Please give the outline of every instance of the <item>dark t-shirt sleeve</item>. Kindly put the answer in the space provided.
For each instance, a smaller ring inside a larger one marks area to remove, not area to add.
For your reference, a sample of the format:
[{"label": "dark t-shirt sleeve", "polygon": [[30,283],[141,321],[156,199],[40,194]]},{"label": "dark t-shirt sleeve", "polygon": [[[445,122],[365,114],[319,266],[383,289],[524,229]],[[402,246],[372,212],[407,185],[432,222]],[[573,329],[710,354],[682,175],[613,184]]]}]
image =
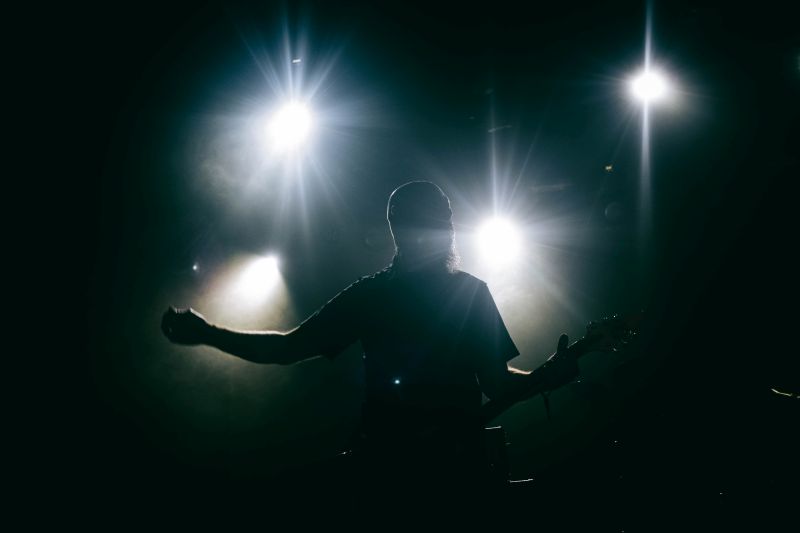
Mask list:
[{"label": "dark t-shirt sleeve", "polygon": [[471,317],[471,325],[472,337],[471,341],[475,366],[477,371],[497,365],[498,361],[504,363],[519,355],[519,351],[511,338],[487,286],[484,282],[480,282],[473,303]]},{"label": "dark t-shirt sleeve", "polygon": [[363,311],[362,296],[364,287],[362,278],[340,292],[299,325],[294,334],[300,337],[304,345],[308,347],[316,355],[321,355],[332,358],[359,339],[360,333],[360,316]]}]

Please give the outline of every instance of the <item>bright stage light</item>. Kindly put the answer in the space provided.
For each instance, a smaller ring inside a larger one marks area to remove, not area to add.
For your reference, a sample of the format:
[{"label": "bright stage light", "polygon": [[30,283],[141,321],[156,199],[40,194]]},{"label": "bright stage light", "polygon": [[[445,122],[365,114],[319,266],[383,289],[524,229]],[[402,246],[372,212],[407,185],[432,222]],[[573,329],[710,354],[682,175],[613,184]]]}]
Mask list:
[{"label": "bright stage light", "polygon": [[206,269],[204,280],[207,284],[204,298],[198,304],[218,321],[230,324],[239,329],[262,329],[266,326],[272,329],[284,329],[296,326],[296,317],[292,308],[290,295],[280,270],[280,259],[278,255],[269,254],[261,255],[242,254],[232,257],[213,271]]},{"label": "bright stage light", "polygon": [[263,300],[280,281],[280,273],[278,267],[278,259],[274,256],[268,256],[259,258],[255,260],[242,271],[236,287],[236,292],[238,297],[244,300],[252,302],[259,302]]},{"label": "bright stage light", "polygon": [[308,137],[312,127],[311,113],[307,106],[302,103],[296,101],[292,101],[281,108],[272,116],[268,126],[269,141],[272,147],[280,151],[290,150],[299,147]]},{"label": "bright stage light", "polygon": [[669,88],[665,79],[660,73],[653,71],[645,71],[632,80],[630,85],[631,93],[637,98],[641,100],[646,104],[650,102],[663,99],[666,95]]},{"label": "bright stage light", "polygon": [[507,265],[512,262],[519,256],[521,249],[521,238],[518,231],[511,222],[506,219],[495,217],[487,221],[480,226],[477,235],[478,243],[482,256],[494,266],[500,266]]}]

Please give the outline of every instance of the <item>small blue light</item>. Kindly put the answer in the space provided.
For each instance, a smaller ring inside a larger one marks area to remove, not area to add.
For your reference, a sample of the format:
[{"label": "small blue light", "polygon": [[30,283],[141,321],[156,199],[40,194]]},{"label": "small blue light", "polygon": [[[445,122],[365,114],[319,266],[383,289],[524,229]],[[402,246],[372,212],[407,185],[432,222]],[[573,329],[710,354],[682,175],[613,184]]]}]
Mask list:
[{"label": "small blue light", "polygon": [[199,267],[197,263],[193,264],[192,269],[193,271],[197,271]]},{"label": "small blue light", "polygon": [[400,379],[399,378],[395,378],[394,380],[394,384],[397,385],[401,384],[400,383]]}]

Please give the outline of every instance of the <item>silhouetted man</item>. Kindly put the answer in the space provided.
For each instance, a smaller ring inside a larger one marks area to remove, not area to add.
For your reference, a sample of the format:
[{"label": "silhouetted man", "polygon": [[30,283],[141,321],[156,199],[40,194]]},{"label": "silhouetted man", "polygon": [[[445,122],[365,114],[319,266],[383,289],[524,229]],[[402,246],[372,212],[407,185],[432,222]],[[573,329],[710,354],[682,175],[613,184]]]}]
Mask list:
[{"label": "silhouetted man", "polygon": [[[405,486],[417,484],[432,487],[477,487],[486,481],[483,423],[479,416],[483,393],[490,399],[506,397],[520,398],[558,387],[577,376],[576,359],[559,353],[534,373],[509,368],[507,362],[519,353],[505,326],[485,282],[458,269],[451,207],[448,197],[433,183],[415,180],[396,189],[389,198],[387,215],[396,250],[390,266],[350,285],[293,330],[286,332],[240,332],[209,324],[201,315],[190,309],[169,309],[163,317],[162,330],[171,341],[182,344],[206,344],[255,363],[289,364],[315,356],[333,357],[357,340],[362,342],[366,375],[366,391],[360,436],[353,445],[361,483],[375,487],[388,479]],[[565,349],[568,339],[562,334],[558,349]]]}]

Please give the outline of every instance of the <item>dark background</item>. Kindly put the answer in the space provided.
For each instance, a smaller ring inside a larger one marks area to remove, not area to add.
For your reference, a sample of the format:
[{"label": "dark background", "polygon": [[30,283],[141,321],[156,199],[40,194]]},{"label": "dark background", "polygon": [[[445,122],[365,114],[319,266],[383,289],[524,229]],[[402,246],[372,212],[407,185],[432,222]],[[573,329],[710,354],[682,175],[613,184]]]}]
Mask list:
[{"label": "dark background", "polygon": [[[543,361],[561,330],[578,337],[585,321],[610,312],[646,307],[648,319],[629,357],[587,360],[585,385],[552,396],[554,420],[548,423],[537,399],[517,407],[500,420],[510,434],[513,474],[609,511],[620,528],[638,510],[654,522],[674,508],[730,519],[755,508],[764,521],[784,510],[797,495],[797,401],[770,390],[800,391],[793,338],[797,298],[795,236],[800,50],[787,3],[722,9],[698,2],[655,3],[653,14],[654,58],[678,79],[682,105],[652,112],[652,220],[646,263],[636,252],[640,116],[623,91],[626,78],[643,62],[644,3],[441,6],[407,4],[209,3],[179,7],[142,4],[88,8],[50,15],[62,36],[38,62],[58,92],[60,150],[51,195],[58,220],[50,254],[60,260],[67,342],[54,330],[60,354],[47,373],[56,382],[43,405],[44,476],[87,488],[86,497],[106,505],[199,493],[235,495],[265,489],[282,472],[339,450],[357,421],[359,398],[358,350],[349,350],[332,364],[307,363],[296,369],[249,369],[210,353],[171,346],[159,336],[158,317],[167,305],[193,305],[208,280],[191,272],[193,262],[218,268],[233,253],[279,249],[296,319],[303,318],[352,280],[380,268],[392,256],[382,219],[389,192],[409,179],[432,179],[449,192],[462,227],[491,190],[491,146],[495,146],[498,178],[505,192],[518,176],[522,192],[502,198],[534,220],[565,229],[552,239],[564,302],[548,300],[530,330],[522,328],[528,317],[505,318],[524,355],[518,366],[528,369]],[[294,49],[304,37],[303,66],[310,74],[332,64],[319,100],[348,117],[329,133],[323,176],[308,178],[305,193],[276,194],[277,186],[212,181],[200,165],[212,147],[232,161],[208,125],[245,115],[260,101],[276,98],[261,67],[266,56],[284,70],[284,34]],[[624,207],[621,219],[605,217],[605,207],[614,200]]]}]

